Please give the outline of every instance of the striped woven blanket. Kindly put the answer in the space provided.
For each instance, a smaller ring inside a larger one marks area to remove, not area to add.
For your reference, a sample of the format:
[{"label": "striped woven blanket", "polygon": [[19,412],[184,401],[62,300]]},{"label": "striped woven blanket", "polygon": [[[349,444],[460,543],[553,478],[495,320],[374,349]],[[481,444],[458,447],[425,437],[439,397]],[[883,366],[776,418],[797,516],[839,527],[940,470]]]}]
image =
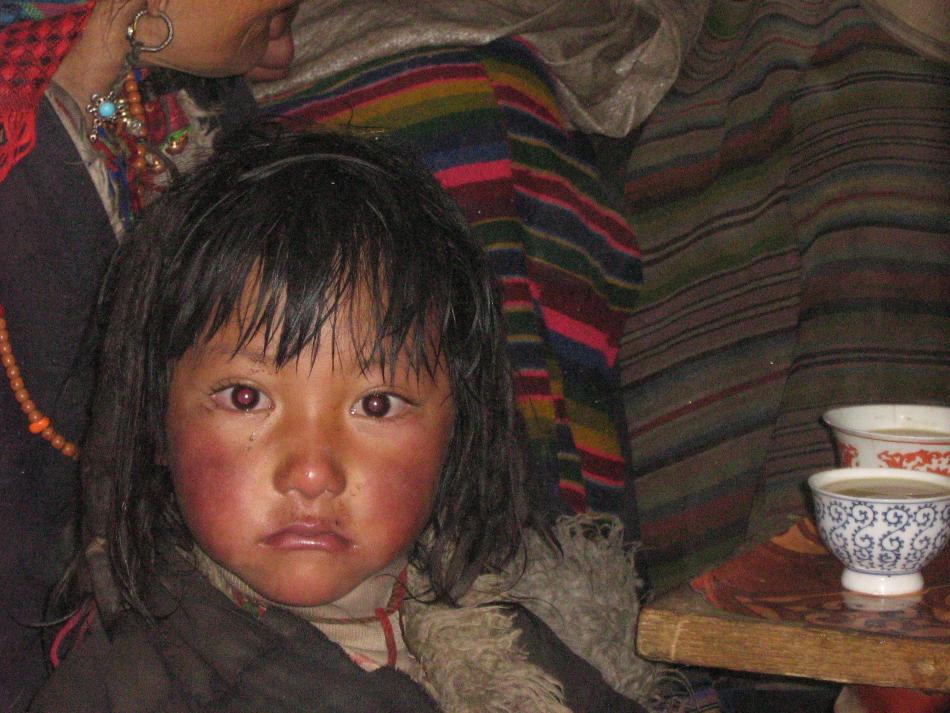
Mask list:
[{"label": "striped woven blanket", "polygon": [[619,381],[614,368],[624,321],[636,296],[641,269],[634,236],[626,222],[609,205],[585,143],[568,131],[551,86],[528,46],[506,38],[478,48],[451,47],[419,50],[370,62],[266,100],[264,109],[300,126],[331,125],[383,130],[418,153],[460,205],[488,250],[490,261],[500,279],[521,408],[527,420],[533,459],[557,500],[576,510],[617,511],[627,471],[621,448]]},{"label": "striped woven blanket", "polygon": [[628,165],[625,208],[643,248],[644,286],[642,303],[629,322],[620,355],[641,529],[656,586],[672,584],[726,556],[749,535],[761,538],[787,527],[787,514],[804,510],[801,483],[811,472],[834,464],[831,439],[819,421],[822,411],[834,405],[873,402],[948,402],[950,398],[950,67],[923,59],[878,27],[855,0],[716,0],[677,82],[646,123]]}]

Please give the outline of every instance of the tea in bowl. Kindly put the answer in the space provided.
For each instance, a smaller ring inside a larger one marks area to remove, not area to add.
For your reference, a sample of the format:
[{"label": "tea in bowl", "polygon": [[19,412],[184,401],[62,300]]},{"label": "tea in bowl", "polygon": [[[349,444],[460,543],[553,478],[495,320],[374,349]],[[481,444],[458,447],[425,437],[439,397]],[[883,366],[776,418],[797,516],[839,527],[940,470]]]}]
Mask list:
[{"label": "tea in bowl", "polygon": [[950,476],[950,408],[941,406],[888,404],[875,404],[835,408],[824,413],[823,419],[832,429],[837,447],[840,467],[889,467],[931,472]]},{"label": "tea in bowl", "polygon": [[936,474],[888,468],[847,468],[822,471],[811,476],[808,481],[814,500],[815,518],[821,538],[829,549],[845,566],[841,581],[844,589],[881,596],[905,594],[921,590],[925,584],[920,571],[942,550],[950,538],[950,478]]}]

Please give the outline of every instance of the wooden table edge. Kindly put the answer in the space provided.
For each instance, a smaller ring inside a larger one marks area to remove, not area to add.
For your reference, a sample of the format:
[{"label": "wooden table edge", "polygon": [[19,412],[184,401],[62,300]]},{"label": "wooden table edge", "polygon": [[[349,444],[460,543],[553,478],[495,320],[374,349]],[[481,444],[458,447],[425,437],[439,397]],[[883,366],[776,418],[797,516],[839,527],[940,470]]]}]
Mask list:
[{"label": "wooden table edge", "polygon": [[887,634],[875,635],[816,625],[772,621],[732,614],[709,605],[700,595],[687,587],[644,606],[638,619],[637,652],[643,658],[664,662],[848,683],[903,687],[932,691],[950,691],[950,640],[911,639]]}]

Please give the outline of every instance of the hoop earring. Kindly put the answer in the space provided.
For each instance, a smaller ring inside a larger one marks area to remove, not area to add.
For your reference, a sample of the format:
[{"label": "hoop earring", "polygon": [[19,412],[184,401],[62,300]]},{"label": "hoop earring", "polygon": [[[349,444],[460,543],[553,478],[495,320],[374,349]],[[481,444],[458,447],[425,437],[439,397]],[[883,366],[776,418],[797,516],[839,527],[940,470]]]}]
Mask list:
[{"label": "hoop earring", "polygon": [[166,36],[160,44],[149,46],[144,44],[135,37],[139,20],[149,12],[144,9],[137,12],[134,16],[126,31],[126,36],[129,43],[131,45],[133,57],[137,57],[140,52],[154,53],[161,51],[170,45],[174,37],[174,29],[172,21],[166,13],[162,11],[158,11],[158,16],[164,23],[166,27]]}]

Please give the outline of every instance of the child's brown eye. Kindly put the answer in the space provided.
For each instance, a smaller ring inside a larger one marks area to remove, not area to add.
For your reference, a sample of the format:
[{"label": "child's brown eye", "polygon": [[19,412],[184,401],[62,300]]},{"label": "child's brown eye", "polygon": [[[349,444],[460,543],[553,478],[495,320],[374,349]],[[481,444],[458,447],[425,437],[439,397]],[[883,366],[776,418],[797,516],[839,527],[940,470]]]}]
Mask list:
[{"label": "child's brown eye", "polygon": [[371,417],[378,418],[384,417],[389,413],[392,404],[390,398],[387,394],[375,393],[363,397],[361,404],[363,414]]},{"label": "child's brown eye", "polygon": [[392,419],[404,415],[411,405],[407,400],[394,394],[381,392],[373,392],[357,400],[351,408],[350,413],[355,416],[368,417],[374,419]]},{"label": "child's brown eye", "polygon": [[256,412],[272,408],[273,404],[266,394],[251,385],[237,384],[232,386],[224,387],[212,394],[211,398],[217,406],[227,411]]},{"label": "child's brown eye", "polygon": [[231,394],[231,402],[236,409],[248,411],[255,408],[260,402],[260,392],[256,389],[246,386],[238,386],[232,387]]}]

